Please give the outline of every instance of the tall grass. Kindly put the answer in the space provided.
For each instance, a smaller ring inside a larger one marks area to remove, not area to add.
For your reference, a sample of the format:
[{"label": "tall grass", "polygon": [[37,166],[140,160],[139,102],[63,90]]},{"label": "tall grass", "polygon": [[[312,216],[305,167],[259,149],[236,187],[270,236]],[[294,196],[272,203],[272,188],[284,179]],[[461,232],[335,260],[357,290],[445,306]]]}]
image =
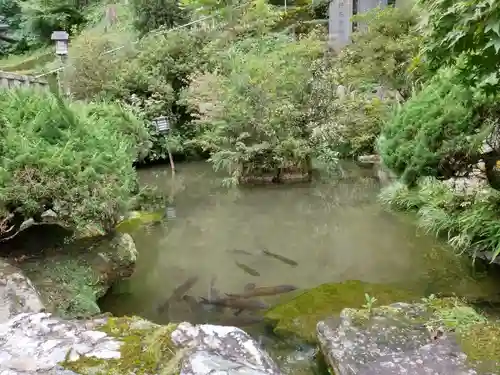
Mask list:
[{"label": "tall grass", "polygon": [[461,253],[465,252],[474,257],[483,252],[492,262],[500,253],[500,192],[490,188],[479,190],[473,194],[458,194],[449,187],[436,179],[427,177],[420,180],[416,188],[409,188],[401,182],[397,182],[382,191],[379,198],[381,202],[396,209],[416,211],[418,215],[418,225],[427,232],[437,236],[443,236],[454,249]]}]

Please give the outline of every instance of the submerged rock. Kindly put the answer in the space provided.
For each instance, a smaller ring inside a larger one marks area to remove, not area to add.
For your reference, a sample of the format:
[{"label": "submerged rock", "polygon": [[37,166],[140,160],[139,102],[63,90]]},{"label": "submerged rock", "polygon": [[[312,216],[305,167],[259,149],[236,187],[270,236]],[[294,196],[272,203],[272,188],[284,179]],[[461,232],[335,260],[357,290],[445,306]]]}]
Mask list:
[{"label": "submerged rock", "polygon": [[344,307],[360,307],[366,302],[365,293],[376,297],[379,303],[386,304],[398,301],[412,301],[418,298],[414,293],[388,285],[367,283],[359,281],[347,281],[342,283],[334,283],[324,284],[301,293],[294,298],[285,297],[285,301],[268,310],[265,315],[266,319],[271,320],[275,326],[275,333],[282,335],[294,335],[311,342],[316,341],[316,325],[318,321],[330,316],[338,315]]},{"label": "submerged rock", "polygon": [[282,373],[266,352],[259,347],[258,343],[242,330],[235,327],[211,325],[206,324],[195,326],[185,322],[180,324],[172,334],[172,341],[177,345],[187,350],[181,369],[181,375],[235,374],[258,375],[277,375]]},{"label": "submerged rock", "polygon": [[9,264],[4,261],[0,260],[0,324],[7,321],[16,315],[23,312],[40,312],[44,310],[44,307],[37,292],[28,278],[24,275],[20,269]]},{"label": "submerged rock", "polygon": [[47,310],[65,318],[86,317],[101,313],[97,303],[98,298],[102,297],[113,283],[120,279],[128,277],[132,274],[137,256],[137,252],[132,237],[128,234],[118,234],[113,237],[102,237],[77,240],[65,246],[52,249],[46,249],[43,254],[26,260],[19,264],[20,267],[32,281],[42,298]]},{"label": "submerged rock", "polygon": [[161,211],[156,212],[140,211],[132,211],[122,220],[117,224],[116,229],[118,232],[125,233],[131,233],[144,226],[145,225],[153,224],[161,221],[164,217],[165,213]]},{"label": "submerged rock", "polygon": [[[388,375],[395,374],[452,374],[457,375],[498,373],[499,363],[494,363],[498,358],[498,353],[490,353],[490,358],[468,360],[469,350],[465,349],[467,344],[475,346],[468,337],[477,327],[489,324],[484,317],[465,305],[453,304],[439,309],[424,303],[414,304],[397,303],[384,307],[369,310],[343,309],[338,319],[327,319],[318,323],[317,333],[321,348],[327,361],[337,375],[372,374]],[[431,332],[439,332],[436,336]]]}]

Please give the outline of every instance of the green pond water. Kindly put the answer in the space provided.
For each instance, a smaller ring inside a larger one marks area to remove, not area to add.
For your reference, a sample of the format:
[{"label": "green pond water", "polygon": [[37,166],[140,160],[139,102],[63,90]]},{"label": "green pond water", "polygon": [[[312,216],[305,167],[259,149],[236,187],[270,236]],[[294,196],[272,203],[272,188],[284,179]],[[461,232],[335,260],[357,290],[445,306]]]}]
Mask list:
[{"label": "green pond water", "polygon": [[[140,170],[141,183],[158,187],[172,198],[176,216],[158,225],[141,228],[132,233],[139,253],[135,274],[114,288],[101,302],[102,308],[117,315],[137,314],[158,322],[189,319],[189,311],[170,309],[168,317],[157,313],[157,309],[171,294],[174,289],[191,277],[199,277],[198,281],[187,294],[197,297],[207,297],[211,279],[216,276],[215,287],[223,293],[240,293],[249,282],[263,287],[289,283],[302,289],[311,288],[326,283],[354,280],[376,283],[393,283],[423,293],[452,292],[475,295],[491,288],[492,280],[486,277],[473,279],[470,259],[456,257],[441,241],[418,230],[411,216],[386,211],[377,201],[380,185],[373,171],[351,165],[343,165],[341,176],[331,179],[317,180],[310,184],[283,186],[248,187],[229,190],[221,186],[222,175],[216,174],[206,162],[180,164],[173,180],[168,167],[156,167]],[[286,257],[296,262],[296,267],[262,254],[263,249]],[[244,264],[258,272],[258,276],[250,275],[235,264]]]},{"label": "green pond water", "polygon": [[[196,298],[208,297],[211,280],[215,277],[215,288],[222,293],[239,293],[249,282],[263,287],[290,283],[300,289],[312,288],[322,284],[355,280],[371,283],[388,283],[412,290],[422,296],[442,292],[471,296],[487,294],[496,289],[494,279],[472,271],[470,259],[457,257],[443,242],[418,230],[411,215],[387,212],[376,200],[381,187],[374,171],[346,163],[337,177],[317,179],[310,184],[248,187],[227,190],[221,184],[223,176],[214,172],[208,162],[180,163],[173,179],[168,167],[154,167],[140,170],[141,183],[156,186],[171,197],[175,216],[159,224],[142,228],[132,233],[139,253],[135,272],[131,278],[118,284],[100,302],[102,310],[118,315],[139,315],[159,323],[187,320],[196,323],[218,323],[245,326],[246,312],[235,318],[232,310],[196,309],[184,301],[171,305],[167,312],[159,312],[158,307],[170,297],[174,289],[191,277],[199,278],[187,294]],[[264,249],[292,260],[298,265],[291,265],[263,254]],[[272,305],[279,297],[265,297],[265,301]],[[251,268],[253,275],[244,271],[237,263]]]}]

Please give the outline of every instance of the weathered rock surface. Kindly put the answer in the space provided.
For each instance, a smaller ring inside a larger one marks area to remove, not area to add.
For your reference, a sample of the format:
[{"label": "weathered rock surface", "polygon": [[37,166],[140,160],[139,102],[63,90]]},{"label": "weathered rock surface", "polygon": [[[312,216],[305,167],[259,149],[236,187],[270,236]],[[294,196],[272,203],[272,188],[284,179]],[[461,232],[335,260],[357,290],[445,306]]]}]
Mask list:
[{"label": "weathered rock surface", "polygon": [[399,303],[386,308],[374,309],[370,316],[363,310],[345,309],[340,313],[340,319],[325,320],[318,323],[317,328],[318,338],[323,352],[327,360],[337,375],[375,375],[410,374],[414,375],[425,374],[452,374],[457,375],[478,374],[475,369],[469,367],[466,363],[467,356],[461,351],[454,337],[445,334],[434,341],[423,323],[430,318],[428,310],[422,305],[414,305]]},{"label": "weathered rock surface", "polygon": [[24,276],[21,270],[9,264],[4,261],[0,260],[0,323],[5,322],[20,313],[25,312],[40,312],[44,310],[44,307],[37,292],[28,278]]},{"label": "weathered rock surface", "polygon": [[269,356],[247,333],[236,327],[209,325],[198,325],[194,326],[189,323],[185,322],[180,324],[172,334],[172,341],[178,346],[188,350],[181,368],[181,375],[235,374],[258,375],[277,375],[281,372]]},{"label": "weathered rock surface", "polygon": [[[47,310],[67,318],[88,317],[101,312],[97,304],[97,299],[103,296],[112,284],[120,279],[128,277],[133,273],[137,254],[134,242],[131,236],[125,233],[119,233],[114,236],[80,239],[65,245],[58,243],[41,249],[37,249],[37,253],[29,253],[28,248],[16,265],[29,277],[39,294]],[[31,228],[23,232],[22,236],[27,235]],[[39,230],[41,226],[33,227]],[[23,251],[20,247],[17,252]],[[19,235],[19,240],[23,239]]]},{"label": "weathered rock surface", "polygon": [[75,374],[73,372],[62,368],[59,364],[63,363],[66,359],[75,360],[83,356],[98,359],[106,359],[119,358],[121,344],[118,340],[108,337],[106,333],[95,330],[96,326],[105,322],[96,320],[92,322],[74,321],[66,321],[53,317],[47,313],[39,313],[33,314],[23,313],[0,325],[0,374],[4,375],[53,374]]},{"label": "weathered rock surface", "polygon": [[66,320],[52,316],[48,313],[22,313],[0,325],[0,375],[21,375],[36,374],[43,375],[104,374],[109,375],[178,373],[199,375],[215,374],[279,375],[280,371],[268,355],[244,332],[239,328],[209,325],[200,325],[194,326],[188,323],[181,323],[177,329],[174,325],[160,326],[139,318],[107,318],[88,320]]}]

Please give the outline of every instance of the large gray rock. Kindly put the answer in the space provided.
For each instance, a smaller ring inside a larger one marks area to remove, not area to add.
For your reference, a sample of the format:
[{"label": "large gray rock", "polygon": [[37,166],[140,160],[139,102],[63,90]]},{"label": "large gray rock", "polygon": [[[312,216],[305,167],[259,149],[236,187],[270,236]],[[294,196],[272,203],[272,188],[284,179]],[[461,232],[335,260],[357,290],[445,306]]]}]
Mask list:
[{"label": "large gray rock", "polygon": [[400,304],[392,305],[385,309],[375,309],[370,317],[360,315],[360,311],[352,309],[343,309],[339,319],[332,319],[319,322],[317,326],[317,333],[321,348],[328,362],[337,375],[394,375],[398,374],[417,375],[423,374],[446,375],[472,375],[478,372],[466,366],[466,356],[458,347],[453,337],[444,335],[434,341],[422,321],[426,315],[425,308],[421,305]]},{"label": "large gray rock", "polygon": [[74,374],[74,372],[62,369],[59,364],[67,360],[78,360],[81,356],[105,359],[120,358],[120,351],[121,342],[108,336],[103,332],[95,330],[98,325],[103,324],[104,320],[84,321],[67,321],[54,317],[47,313],[41,313],[33,314],[23,313],[0,325],[0,375],[57,374]]},{"label": "large gray rock", "polygon": [[239,328],[227,326],[205,325],[195,325],[185,322],[180,324],[172,334],[172,341],[177,345],[188,350],[182,364],[181,375],[235,374],[250,375],[280,375],[280,371],[268,354],[260,348],[257,342]]},{"label": "large gray rock", "polygon": [[144,374],[155,375],[174,373],[188,374],[199,375],[207,374],[280,375],[280,371],[268,355],[246,333],[235,327],[204,325],[194,326],[188,323],[163,326],[135,317],[111,317],[86,320],[68,320],[45,313],[22,313],[0,325],[0,375],[97,375],[101,374],[112,375]]},{"label": "large gray rock", "polygon": [[0,323],[6,322],[19,313],[40,312],[44,310],[44,307],[37,292],[34,288],[30,280],[24,275],[20,269],[9,264],[0,259]]}]

